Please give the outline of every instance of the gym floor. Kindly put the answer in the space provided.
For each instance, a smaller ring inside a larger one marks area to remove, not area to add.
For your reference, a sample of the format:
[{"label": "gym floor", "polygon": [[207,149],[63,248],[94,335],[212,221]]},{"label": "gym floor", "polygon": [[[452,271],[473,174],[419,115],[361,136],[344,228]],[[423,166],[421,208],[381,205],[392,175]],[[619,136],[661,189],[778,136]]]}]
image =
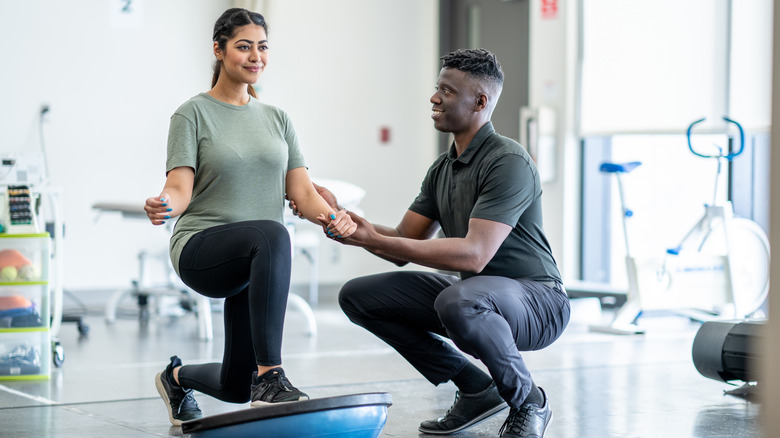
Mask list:
[{"label": "gym floor", "polygon": [[[645,316],[638,321],[647,330],[645,335],[623,336],[589,332],[587,325],[609,320],[609,313],[600,311],[597,300],[573,299],[573,318],[566,332],[553,346],[541,351],[523,355],[538,385],[547,391],[554,414],[547,438],[669,437],[674,438],[760,438],[759,404],[723,392],[735,387],[700,376],[691,361],[691,347],[699,325],[686,318],[668,315]],[[221,313],[214,312],[214,341],[199,341],[195,316],[190,313],[178,318],[155,316],[144,326],[139,323],[130,299],[122,305],[123,315],[112,326],[104,323],[101,296],[77,296],[90,329],[87,337],[80,337],[74,324],[64,324],[58,335],[66,355],[62,367],[53,369],[50,381],[0,381],[0,437],[119,437],[182,436],[181,427],[172,427],[152,381],[173,354],[179,355],[185,363],[220,361],[222,350]],[[373,392],[390,392],[393,402],[381,437],[418,437],[418,423],[444,414],[454,399],[455,387],[450,383],[433,387],[390,348],[347,320],[335,302],[336,291],[324,289],[320,295],[320,305],[315,311],[319,333],[314,337],[307,335],[307,324],[301,312],[288,308],[283,348],[284,368],[293,383],[314,398]],[[454,437],[496,437],[508,411],[504,411]],[[195,395],[205,416],[249,408],[245,405],[226,404],[199,393]],[[75,303],[65,298],[66,311]]]}]

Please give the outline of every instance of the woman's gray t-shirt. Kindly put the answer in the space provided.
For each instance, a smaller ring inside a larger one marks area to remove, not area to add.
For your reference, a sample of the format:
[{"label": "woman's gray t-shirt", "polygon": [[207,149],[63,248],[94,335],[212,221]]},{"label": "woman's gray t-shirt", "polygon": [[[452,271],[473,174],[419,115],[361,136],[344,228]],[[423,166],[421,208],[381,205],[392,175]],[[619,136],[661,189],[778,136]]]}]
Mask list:
[{"label": "woman's gray t-shirt", "polygon": [[166,173],[175,168],[185,166],[196,170],[192,198],[189,205],[177,221],[170,244],[170,253],[174,268],[178,273],[180,253],[191,236],[202,230],[219,225],[243,221],[264,219],[282,222],[285,205],[285,179],[287,171],[305,166],[293,125],[285,112],[251,97],[247,105],[237,106],[222,102],[205,93],[193,97],[178,108],[170,119]]}]

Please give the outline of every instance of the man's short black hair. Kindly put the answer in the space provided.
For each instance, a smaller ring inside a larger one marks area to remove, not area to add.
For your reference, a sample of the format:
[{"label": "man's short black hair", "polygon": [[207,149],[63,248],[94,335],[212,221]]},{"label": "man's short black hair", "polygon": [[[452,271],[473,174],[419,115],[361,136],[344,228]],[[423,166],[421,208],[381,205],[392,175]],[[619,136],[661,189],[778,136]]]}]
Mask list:
[{"label": "man's short black hair", "polygon": [[443,68],[453,68],[467,73],[481,79],[486,79],[494,83],[500,87],[503,85],[503,72],[499,63],[495,55],[484,49],[460,49],[440,57],[443,61]]}]

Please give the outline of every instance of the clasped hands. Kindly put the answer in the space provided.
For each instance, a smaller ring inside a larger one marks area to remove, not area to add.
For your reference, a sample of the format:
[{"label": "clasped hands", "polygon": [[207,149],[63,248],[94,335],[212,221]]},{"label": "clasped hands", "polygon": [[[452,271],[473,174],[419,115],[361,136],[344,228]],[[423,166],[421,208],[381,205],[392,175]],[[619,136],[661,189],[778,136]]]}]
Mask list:
[{"label": "clasped hands", "polygon": [[[345,238],[353,234],[357,228],[357,224],[352,219],[347,211],[335,209],[336,211],[331,213],[329,218],[328,218],[321,214],[316,218],[322,225],[326,236],[332,239],[338,239]],[[294,201],[290,200],[290,208],[293,209],[293,213],[301,217],[301,216],[294,207]]]},{"label": "clasped hands", "polygon": [[[338,203],[335,195],[326,188],[312,183],[318,194],[336,211],[335,218],[332,216],[330,221],[321,216],[317,218],[321,223],[326,237],[341,243],[360,246],[365,236],[363,236],[367,230],[372,228],[368,222],[357,214],[338,207]],[[300,218],[304,218],[298,210],[294,201],[288,198],[288,205],[294,215]]]}]

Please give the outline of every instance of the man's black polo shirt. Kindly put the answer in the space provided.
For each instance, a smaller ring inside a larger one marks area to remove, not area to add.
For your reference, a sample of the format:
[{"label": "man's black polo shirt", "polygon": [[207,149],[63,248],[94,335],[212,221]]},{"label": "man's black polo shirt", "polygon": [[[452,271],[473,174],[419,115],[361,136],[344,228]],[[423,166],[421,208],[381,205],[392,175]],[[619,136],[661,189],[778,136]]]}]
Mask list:
[{"label": "man's black polo shirt", "polygon": [[[421,188],[421,192],[408,209],[439,222],[445,237],[466,237],[470,218],[486,219],[510,225],[513,229],[480,275],[493,275],[514,278],[526,278],[538,281],[562,281],[543,229],[541,194],[541,184],[537,169],[530,156],[520,144],[495,132],[492,123],[488,122],[481,128],[463,153],[457,157],[454,142],[448,152],[439,156],[429,169]],[[461,271],[461,278],[465,279],[476,274]]]}]

